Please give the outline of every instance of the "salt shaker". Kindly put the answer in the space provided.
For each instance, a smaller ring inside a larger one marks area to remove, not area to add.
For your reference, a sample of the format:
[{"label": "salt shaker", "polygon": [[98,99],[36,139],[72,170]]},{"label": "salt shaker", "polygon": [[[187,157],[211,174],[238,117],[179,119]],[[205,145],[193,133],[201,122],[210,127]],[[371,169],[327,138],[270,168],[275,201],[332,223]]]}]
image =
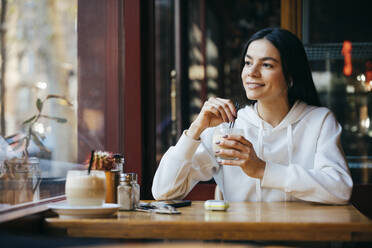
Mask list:
[{"label": "salt shaker", "polygon": [[138,178],[136,173],[128,173],[131,177],[132,192],[132,196],[134,207],[135,208],[137,208],[139,206],[140,200],[140,186],[137,181],[137,177]]},{"label": "salt shaker", "polygon": [[122,173],[120,177],[120,184],[117,189],[119,209],[122,210],[133,210],[134,205],[133,202],[133,195],[132,197],[133,188],[131,182],[131,175],[124,173]]}]

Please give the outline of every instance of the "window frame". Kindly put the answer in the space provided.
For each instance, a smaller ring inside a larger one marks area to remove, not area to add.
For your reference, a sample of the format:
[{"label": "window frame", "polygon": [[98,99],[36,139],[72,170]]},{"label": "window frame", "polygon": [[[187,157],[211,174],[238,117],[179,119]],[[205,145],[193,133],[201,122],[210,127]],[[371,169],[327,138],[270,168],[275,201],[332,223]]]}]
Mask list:
[{"label": "window frame", "polygon": [[102,103],[98,109],[104,114],[104,129],[97,137],[103,145],[101,149],[124,154],[125,158],[125,171],[137,173],[141,181],[142,175],[142,140],[141,69],[141,55],[140,16],[141,1],[99,0],[78,0],[78,126],[79,162],[83,162],[92,149],[100,149],[83,143],[82,137],[88,137],[92,135],[84,123],[84,109],[100,99],[94,99],[89,93],[89,89],[93,88],[101,90],[103,97]]}]

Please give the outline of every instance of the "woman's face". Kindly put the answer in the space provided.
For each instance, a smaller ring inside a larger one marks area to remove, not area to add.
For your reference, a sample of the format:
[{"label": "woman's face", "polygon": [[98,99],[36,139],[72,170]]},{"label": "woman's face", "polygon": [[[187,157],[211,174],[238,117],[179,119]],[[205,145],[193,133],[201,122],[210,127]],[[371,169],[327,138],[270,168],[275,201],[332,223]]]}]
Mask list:
[{"label": "woman's face", "polygon": [[253,100],[271,102],[275,102],[279,100],[287,101],[288,97],[287,94],[287,84],[282,69],[281,59],[279,51],[266,39],[252,41],[248,47],[245,58],[245,64],[241,74],[243,85],[245,89],[247,98]]}]

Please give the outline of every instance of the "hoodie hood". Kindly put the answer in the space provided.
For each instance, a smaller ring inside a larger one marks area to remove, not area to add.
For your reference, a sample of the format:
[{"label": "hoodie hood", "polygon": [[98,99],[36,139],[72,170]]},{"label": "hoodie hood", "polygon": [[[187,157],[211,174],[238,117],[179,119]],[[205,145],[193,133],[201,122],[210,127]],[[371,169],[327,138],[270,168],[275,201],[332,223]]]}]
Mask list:
[{"label": "hoodie hood", "polygon": [[[315,108],[314,106],[310,106],[305,103],[298,100],[297,100],[285,117],[277,126],[273,128],[273,130],[277,130],[285,128],[297,122],[302,119],[302,117]],[[241,118],[242,122],[247,122],[257,127],[261,127],[261,125],[267,125],[272,126],[259,117],[257,110],[257,103],[256,103],[252,106],[247,106],[244,108],[238,111],[238,117]],[[240,116],[239,112],[241,112]]]}]

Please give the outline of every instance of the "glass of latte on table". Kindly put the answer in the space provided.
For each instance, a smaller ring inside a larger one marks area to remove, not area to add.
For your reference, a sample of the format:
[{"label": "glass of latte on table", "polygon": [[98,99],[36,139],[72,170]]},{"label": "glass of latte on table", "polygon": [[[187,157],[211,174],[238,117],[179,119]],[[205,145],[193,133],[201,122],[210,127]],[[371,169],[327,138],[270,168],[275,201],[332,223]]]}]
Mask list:
[{"label": "glass of latte on table", "polygon": [[228,135],[239,135],[244,136],[244,132],[243,129],[242,129],[231,127],[220,125],[222,126],[217,127],[213,135],[213,145],[212,143],[213,151],[214,153],[218,162],[222,160],[232,160],[236,158],[220,156],[215,152],[222,149],[226,149],[215,143],[223,141],[223,136]]},{"label": "glass of latte on table", "polygon": [[70,170],[67,174],[65,189],[67,201],[70,206],[100,206],[104,204],[105,198],[105,175],[104,171],[93,170],[89,173],[85,170]]}]

